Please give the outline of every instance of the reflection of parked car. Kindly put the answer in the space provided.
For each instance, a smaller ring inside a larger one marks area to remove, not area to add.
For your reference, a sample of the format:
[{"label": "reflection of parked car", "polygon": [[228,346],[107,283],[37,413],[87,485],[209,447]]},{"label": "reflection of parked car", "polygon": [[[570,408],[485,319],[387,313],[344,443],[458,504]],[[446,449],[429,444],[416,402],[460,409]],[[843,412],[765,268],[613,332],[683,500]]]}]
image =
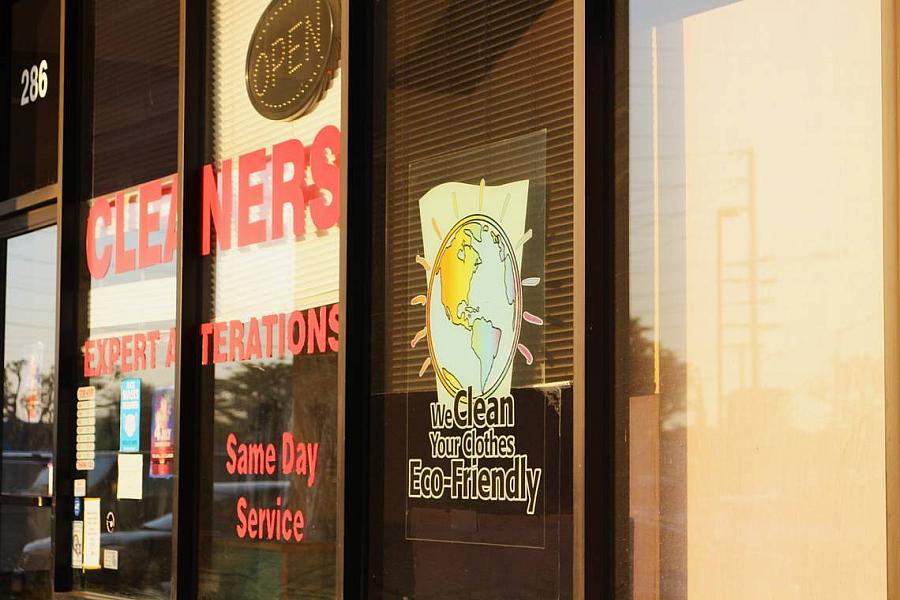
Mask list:
[{"label": "reflection of parked car", "polygon": [[[17,505],[4,506],[0,528],[4,534],[0,538],[0,572],[5,574],[17,569],[21,552],[26,543],[49,535],[51,515],[49,507],[40,508]],[[12,452],[8,451],[3,453],[3,493],[20,496],[49,496],[50,484],[52,454],[39,452]],[[92,492],[93,487],[110,476],[116,461],[116,453],[98,453],[95,469],[89,473],[89,495],[100,495]]]},{"label": "reflection of parked car", "polygon": [[[2,468],[3,472],[2,481],[2,490],[4,494],[23,495],[48,495],[49,470],[48,466],[52,460],[51,452],[4,451]],[[38,477],[43,473],[43,478]]]},{"label": "reflection of parked car", "polygon": [[[171,536],[173,521],[172,512],[143,523],[136,529],[101,533],[101,549],[110,549],[119,551],[119,571],[102,570],[92,574],[91,579],[99,582],[108,581],[110,585],[114,584],[121,589],[122,583],[140,589],[153,589],[163,591],[168,594],[170,580],[151,581],[161,573],[168,574],[169,570],[153,567],[153,561],[168,561],[171,554]],[[218,482],[214,484],[214,535],[218,535],[232,523],[229,521],[218,515],[233,514],[236,499],[241,496],[271,497],[273,505],[275,496],[279,495],[285,498],[289,492],[290,481],[246,481],[242,482]],[[20,573],[37,570],[46,570],[50,568],[52,547],[50,537],[45,537],[25,545],[17,569]],[[146,560],[128,560],[136,556]]]},{"label": "reflection of parked car", "polygon": [[[0,597],[10,593],[17,589],[49,589],[49,571],[15,572],[22,548],[30,541],[50,535],[51,512],[49,507],[39,508],[35,506],[5,504],[0,512],[0,590]],[[47,496],[49,492],[49,464],[53,457],[49,452],[9,451],[3,452],[3,493],[15,496]]]},{"label": "reflection of parked car", "polygon": [[[134,561],[120,560],[118,571],[97,571],[97,579],[117,583],[125,582],[129,586],[144,589],[150,588],[164,591],[168,594],[169,580],[155,582],[147,578],[162,571],[149,565],[152,561],[166,560],[171,551],[172,513],[163,516],[144,523],[139,529],[127,531],[115,531],[111,533],[101,533],[101,549],[118,550],[122,556],[140,556],[146,559],[139,562]],[[51,539],[47,537],[27,544],[23,549],[19,565],[17,570],[22,572],[49,569],[52,549]]]}]

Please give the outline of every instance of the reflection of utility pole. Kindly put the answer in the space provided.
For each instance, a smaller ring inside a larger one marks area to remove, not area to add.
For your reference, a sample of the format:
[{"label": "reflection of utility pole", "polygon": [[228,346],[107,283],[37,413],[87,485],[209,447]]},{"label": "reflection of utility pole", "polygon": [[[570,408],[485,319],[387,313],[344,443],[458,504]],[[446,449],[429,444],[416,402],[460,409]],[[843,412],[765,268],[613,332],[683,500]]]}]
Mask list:
[{"label": "reflection of utility pole", "polygon": [[652,84],[651,88],[652,102],[652,147],[653,169],[653,329],[654,385],[654,394],[660,394],[661,375],[660,348],[661,333],[660,322],[660,224],[659,145],[658,80],[658,59],[657,30],[654,26],[651,31],[651,68]]},{"label": "reflection of utility pole", "polygon": [[748,223],[748,263],[747,267],[749,312],[749,325],[751,372],[751,389],[758,390],[760,386],[759,370],[760,366],[760,351],[758,309],[759,302],[758,295],[758,273],[756,199],[755,195],[755,159],[752,149],[748,149],[747,153],[748,185],[747,217]]},{"label": "reflection of utility pole", "polygon": [[[738,349],[739,389],[748,389],[745,374],[746,358],[749,353],[749,390],[758,391],[761,386],[761,329],[773,327],[759,322],[759,307],[764,302],[759,293],[761,285],[772,283],[774,279],[760,279],[760,264],[767,260],[758,256],[757,208],[755,180],[755,158],[751,148],[741,153],[746,156],[747,199],[744,204],[720,208],[717,213],[716,236],[716,265],[717,287],[716,293],[717,319],[717,390],[719,403],[724,398],[725,352],[727,348]],[[744,218],[746,225],[746,260],[725,262],[724,225],[727,220]],[[725,287],[728,283],[746,289],[746,300],[727,302]],[[745,305],[747,309],[746,320],[725,320],[726,306]],[[729,342],[727,334],[729,329],[745,330],[747,335],[734,342]],[[737,276],[726,274],[727,267],[743,267],[743,274]]]},{"label": "reflection of utility pole", "polygon": [[716,330],[717,340],[717,401],[721,402],[724,393],[723,374],[725,342],[724,299],[724,284],[735,282],[725,278],[725,268],[723,242],[723,225],[726,219],[735,218],[741,214],[742,206],[720,207],[717,212],[716,233],[716,312],[717,326]]}]

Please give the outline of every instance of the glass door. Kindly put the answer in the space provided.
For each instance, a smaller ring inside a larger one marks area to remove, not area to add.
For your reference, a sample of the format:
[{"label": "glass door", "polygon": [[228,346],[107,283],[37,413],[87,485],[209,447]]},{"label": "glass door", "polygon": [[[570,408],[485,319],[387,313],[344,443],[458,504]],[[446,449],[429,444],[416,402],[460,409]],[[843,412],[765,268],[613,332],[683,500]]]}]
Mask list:
[{"label": "glass door", "polygon": [[0,241],[0,253],[5,282],[2,349],[4,364],[2,419],[2,465],[0,477],[0,595],[5,598],[44,598],[50,596],[51,516],[53,453],[53,432],[56,402],[55,391],[56,322],[55,315],[56,249],[57,227],[51,226]]}]

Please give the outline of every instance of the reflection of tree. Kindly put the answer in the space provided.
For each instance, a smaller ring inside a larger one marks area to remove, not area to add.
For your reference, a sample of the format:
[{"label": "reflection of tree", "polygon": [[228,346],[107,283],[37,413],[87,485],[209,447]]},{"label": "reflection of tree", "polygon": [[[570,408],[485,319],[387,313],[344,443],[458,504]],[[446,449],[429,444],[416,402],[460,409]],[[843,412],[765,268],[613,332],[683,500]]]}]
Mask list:
[{"label": "reflection of tree", "polygon": [[55,383],[54,368],[40,375],[40,389],[35,397],[36,403],[32,406],[37,413],[33,424],[20,419],[19,403],[32,391],[24,388],[28,385],[26,374],[29,367],[26,358],[5,363],[3,418],[3,441],[5,449],[20,450],[45,450],[49,452],[52,447],[52,425],[54,421],[55,403]]},{"label": "reflection of tree", "polygon": [[[660,581],[665,583],[666,597],[686,597],[687,554],[686,535],[687,482],[686,415],[686,365],[674,351],[661,346],[659,360],[659,469],[659,513],[660,523],[658,555],[660,559]],[[646,333],[651,329],[642,325],[638,319],[632,318],[629,325],[629,396],[646,396],[654,394],[654,341]],[[632,477],[641,477],[642,473],[631,473]]]},{"label": "reflection of tree", "polygon": [[[662,346],[660,350],[660,416],[662,430],[684,427],[686,405],[685,401],[686,379],[686,365],[673,351]],[[650,395],[654,393],[654,352],[653,340],[646,334],[651,328],[642,325],[637,318],[631,318],[629,332],[630,341],[629,384],[630,396]]]},{"label": "reflection of tree", "polygon": [[[91,378],[90,383],[95,389],[96,447],[99,451],[111,450],[116,451],[119,446],[119,415],[120,409],[121,383],[123,379],[131,377],[131,374],[124,374],[117,368],[114,374]],[[149,406],[149,401],[156,387],[147,383],[145,378],[141,378],[141,403],[144,408],[141,412],[142,428],[149,428],[150,411]]]},{"label": "reflection of tree", "polygon": [[217,426],[226,427],[240,438],[249,438],[259,441],[265,440],[272,441],[280,440],[280,435],[287,423],[291,406],[291,364],[282,362],[260,363],[238,363],[228,377],[216,380],[215,417]]},{"label": "reflection of tree", "polygon": [[[279,464],[278,479],[290,479],[290,505],[303,509],[306,520],[306,540],[311,541],[334,541],[336,533],[335,513],[337,480],[336,445],[336,412],[337,364],[336,355],[296,356],[292,362],[237,363],[227,377],[217,378],[215,386],[216,452],[224,452],[225,435],[234,432],[240,441],[276,443]],[[298,442],[319,443],[315,486],[308,488],[306,478],[280,475],[281,441],[284,431],[291,431]],[[217,460],[217,470],[224,461]]]},{"label": "reflection of tree", "polygon": [[337,443],[336,432],[337,398],[337,354],[295,358],[294,373],[295,412],[293,423],[294,431],[305,439],[320,443],[317,482],[314,488],[307,488],[294,482],[293,489],[303,498],[309,524],[308,533],[311,540],[329,542],[336,540]]}]

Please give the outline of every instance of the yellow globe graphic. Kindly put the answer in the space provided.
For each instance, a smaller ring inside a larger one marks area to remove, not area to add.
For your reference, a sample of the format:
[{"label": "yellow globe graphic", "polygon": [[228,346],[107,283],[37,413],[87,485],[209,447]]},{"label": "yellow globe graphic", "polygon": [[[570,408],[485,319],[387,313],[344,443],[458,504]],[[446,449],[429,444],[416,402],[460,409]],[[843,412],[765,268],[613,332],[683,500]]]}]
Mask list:
[{"label": "yellow globe graphic", "polygon": [[459,220],[445,236],[438,251],[430,277],[426,302],[426,322],[428,345],[432,364],[441,384],[452,396],[471,385],[475,396],[489,396],[498,389],[510,371],[520,335],[522,315],[522,288],[520,274],[513,247],[503,228],[491,217],[476,213]]}]

